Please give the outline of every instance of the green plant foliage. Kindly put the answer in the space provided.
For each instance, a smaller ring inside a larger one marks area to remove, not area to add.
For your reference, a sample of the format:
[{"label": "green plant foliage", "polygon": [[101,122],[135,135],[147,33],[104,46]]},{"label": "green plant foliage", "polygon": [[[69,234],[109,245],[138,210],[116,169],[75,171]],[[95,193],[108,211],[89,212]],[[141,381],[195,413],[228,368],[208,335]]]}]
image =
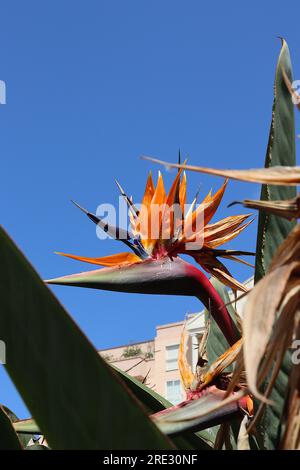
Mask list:
[{"label": "green plant foliage", "polygon": [[[294,113],[294,107],[290,95],[283,78],[282,70],[285,71],[291,82],[293,81],[292,72],[292,68],[289,50],[286,42],[282,39],[282,46],[278,60],[276,69],[274,89],[274,96],[271,125],[266,155],[265,167],[269,167],[279,165],[292,166],[296,166],[295,136]],[[256,256],[255,281],[257,281],[264,276],[276,250],[294,226],[294,224],[286,219],[260,211],[258,225]],[[261,200],[269,200],[267,201],[290,199],[296,197],[296,187],[268,185],[263,185],[261,192]]]},{"label": "green plant foliage", "polygon": [[[284,70],[291,82],[293,81],[291,60],[287,43],[282,39],[282,46],[276,68],[274,91],[274,98],[270,131],[266,157],[265,166],[269,167],[279,165],[293,166],[296,164],[295,143],[294,106],[284,81],[282,70]],[[256,282],[264,276],[276,250],[292,229],[295,224],[286,219],[260,211],[258,226],[255,277]],[[267,449],[276,449],[280,435],[280,424],[288,383],[288,378],[291,368],[289,353],[287,353],[270,397],[273,402],[272,406],[268,405],[258,430],[261,446]],[[296,197],[296,187],[262,185],[261,200],[282,200]]]},{"label": "green plant foliage", "polygon": [[[34,434],[39,434],[39,431],[36,425],[30,427],[31,423],[29,422],[33,420],[24,420],[20,421],[16,415],[8,408],[6,406],[2,405],[2,407],[5,412],[9,418],[15,431],[16,431],[19,439],[21,443],[22,447],[26,447],[31,439],[34,438]],[[18,424],[16,423],[24,423],[23,429],[18,429]]]},{"label": "green plant foliage", "polygon": [[[117,377],[110,367],[102,359],[11,240],[1,228],[0,233],[0,325],[1,335],[6,344],[7,354],[6,368],[27,406],[34,417],[52,449],[164,449],[171,448],[172,444],[155,426],[146,415],[141,405]],[[30,367],[26,367],[28,357],[30,357]]]},{"label": "green plant foliage", "polygon": [[30,418],[27,419],[21,420],[17,420],[13,421],[13,425],[14,429],[18,432],[18,434],[22,433],[27,434],[33,436],[38,434],[42,434],[39,428],[34,419]]},{"label": "green plant foliage", "polygon": [[[209,313],[207,309],[204,312],[206,326],[207,328],[209,323],[209,332],[207,340],[206,349],[207,356],[209,364],[210,364],[220,357],[229,347],[228,343],[214,319]],[[210,281],[226,305],[229,313],[235,325],[235,315],[233,306],[230,303],[229,305],[230,299],[227,288],[218,280],[215,278],[211,278]],[[237,338],[240,338],[240,335],[236,326],[236,334]]]},{"label": "green plant foliage", "polygon": [[[156,392],[125,372],[119,369],[115,366],[111,365],[116,372],[125,383],[131,391],[145,407],[149,414],[152,414],[170,407],[173,405],[170,402]],[[212,442],[210,432],[202,431],[197,433],[185,433],[184,437],[179,436],[172,438],[172,440],[178,449],[198,449],[207,450],[211,449]]]},{"label": "green plant foliage", "polygon": [[124,358],[128,358],[138,356],[142,354],[142,351],[140,347],[132,345],[133,346],[129,346],[126,348],[125,349],[122,355],[123,355]]},{"label": "green plant foliage", "polygon": [[[125,383],[126,385],[131,391],[143,404],[148,413],[152,414],[172,406],[173,405],[163,397],[125,372],[119,369],[115,365],[110,365],[113,369]],[[191,433],[186,435],[183,437],[175,437],[172,439],[177,448],[182,449],[198,449],[207,450],[211,449],[210,435],[204,431],[196,434]],[[27,419],[23,420],[18,420],[13,423],[14,428],[18,433],[18,435],[30,436],[28,440],[32,437],[32,434],[40,434],[41,432],[35,421],[32,419]]]},{"label": "green plant foliage", "polygon": [[0,450],[21,450],[21,444],[15,431],[12,425],[11,421],[9,417],[2,406],[0,406]]}]

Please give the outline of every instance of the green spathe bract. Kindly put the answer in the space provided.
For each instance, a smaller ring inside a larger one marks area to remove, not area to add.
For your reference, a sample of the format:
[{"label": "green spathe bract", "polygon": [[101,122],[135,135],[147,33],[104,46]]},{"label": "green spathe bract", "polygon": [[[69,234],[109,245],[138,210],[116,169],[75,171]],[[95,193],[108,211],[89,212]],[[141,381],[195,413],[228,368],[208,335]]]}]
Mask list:
[{"label": "green spathe bract", "polygon": [[45,282],[51,284],[75,286],[105,290],[136,293],[195,296],[199,298],[207,308],[209,308],[211,313],[230,345],[234,344],[239,338],[238,332],[227,310],[221,297],[207,278],[199,269],[177,257],[172,259],[167,257],[157,260],[146,260],[142,262],[126,266],[110,268],[104,268],[49,280]]}]

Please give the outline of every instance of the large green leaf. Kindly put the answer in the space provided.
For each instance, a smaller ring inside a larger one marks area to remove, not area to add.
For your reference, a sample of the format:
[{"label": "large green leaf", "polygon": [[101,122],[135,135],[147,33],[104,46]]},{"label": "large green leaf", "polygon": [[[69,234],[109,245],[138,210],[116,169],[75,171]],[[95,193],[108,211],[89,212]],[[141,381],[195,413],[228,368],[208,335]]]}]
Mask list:
[{"label": "large green leaf", "polygon": [[[278,165],[292,166],[296,165],[295,140],[294,107],[288,90],[284,81],[282,70],[285,71],[291,82],[293,81],[292,74],[292,69],[289,51],[286,41],[282,40],[282,45],[276,69],[274,89],[274,96],[271,125],[265,163],[265,167],[270,167]],[[255,282],[264,276],[276,250],[294,226],[294,224],[286,219],[260,211],[258,225],[256,257]],[[263,185],[261,192],[261,200],[269,200],[267,201],[290,199],[296,196],[296,187],[268,185]]]},{"label": "large green leaf", "polygon": [[291,371],[291,356],[288,350],[285,356],[280,370],[269,399],[273,402],[272,406],[268,405],[264,414],[258,431],[263,433],[262,439],[260,439],[261,445],[264,448],[270,450],[277,449],[280,441],[282,429],[281,430],[281,425],[283,414],[284,403],[288,395],[288,381]]},{"label": "large green leaf", "polygon": [[[278,165],[294,166],[296,164],[295,143],[294,108],[289,92],[285,84],[282,71],[284,70],[291,82],[293,81],[291,61],[288,47],[286,42],[282,39],[282,45],[276,69],[272,118],[265,164],[266,168]],[[258,226],[255,278],[256,282],[264,276],[277,249],[295,225],[286,219],[260,211]],[[276,448],[280,431],[280,423],[287,389],[291,363],[288,352],[270,397],[274,403],[273,407],[268,405],[258,430],[261,434],[262,446],[268,449]],[[262,185],[261,199],[271,201],[289,199],[296,197],[296,187]]]},{"label": "large green leaf", "polygon": [[34,417],[52,449],[166,449],[172,447],[172,443],[159,431],[146,415],[141,405],[96,351],[4,231],[0,228],[0,324],[1,338],[6,342],[7,358],[6,368],[27,406]]},{"label": "large green leaf", "polygon": [[22,433],[32,435],[41,434],[41,432],[37,424],[34,419],[30,418],[26,419],[13,421],[13,426],[15,430],[18,433]]},{"label": "large green leaf", "polygon": [[21,444],[9,418],[7,414],[4,410],[2,406],[0,406],[0,450],[21,450]]},{"label": "large green leaf", "polygon": [[[168,400],[167,400],[156,392],[125,372],[119,369],[115,366],[111,365],[124,381],[128,387],[144,406],[150,414],[152,414],[173,406]],[[204,431],[196,433],[185,433],[185,437],[178,436],[173,438],[172,440],[178,449],[198,449],[207,450],[211,449],[212,440],[210,434]]]}]

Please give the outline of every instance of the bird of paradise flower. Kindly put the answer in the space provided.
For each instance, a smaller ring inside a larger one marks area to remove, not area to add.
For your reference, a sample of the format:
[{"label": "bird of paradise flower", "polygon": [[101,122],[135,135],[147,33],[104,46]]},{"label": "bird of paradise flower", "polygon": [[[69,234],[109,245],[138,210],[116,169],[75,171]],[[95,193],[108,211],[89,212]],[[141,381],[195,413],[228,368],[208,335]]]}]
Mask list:
[{"label": "bird of paradise flower", "polygon": [[[190,256],[206,271],[234,290],[246,290],[245,286],[232,277],[228,270],[218,258],[223,258],[249,264],[237,256],[254,254],[244,251],[217,249],[223,244],[233,239],[245,229],[253,220],[247,221],[249,215],[236,215],[227,217],[215,223],[209,223],[219,206],[227,186],[227,180],[214,195],[211,190],[198,206],[196,196],[185,214],[187,178],[181,169],[177,174],[168,193],[166,193],[162,174],[159,172],[156,187],[150,172],[147,181],[140,211],[136,208],[131,198],[128,197],[119,185],[121,192],[129,207],[131,230],[124,235],[124,230],[110,226],[98,217],[79,206],[91,220],[107,232],[125,243],[132,251],[94,258],[62,253],[59,254],[81,261],[107,267],[103,269],[54,279],[47,281],[52,284],[74,285],[102,289],[163,294],[196,295],[209,308],[228,340],[232,345],[233,327],[219,296],[204,274],[194,266],[182,260],[179,255],[185,254]],[[189,247],[200,235],[192,228],[200,225],[202,245],[199,249]],[[180,219],[168,209],[177,203],[182,209]],[[158,221],[158,235],[154,238],[150,230],[154,219]],[[158,218],[157,207],[164,207]],[[168,227],[168,237],[163,232],[163,227]],[[202,223],[196,224],[201,217]]]}]

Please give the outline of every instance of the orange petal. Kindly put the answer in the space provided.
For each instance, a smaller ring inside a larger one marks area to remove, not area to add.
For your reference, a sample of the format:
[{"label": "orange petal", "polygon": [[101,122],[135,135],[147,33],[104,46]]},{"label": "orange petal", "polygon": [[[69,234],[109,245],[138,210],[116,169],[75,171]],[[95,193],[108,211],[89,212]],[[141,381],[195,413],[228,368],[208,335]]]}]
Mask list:
[{"label": "orange petal", "polygon": [[247,409],[250,416],[253,416],[254,410],[254,403],[252,398],[248,395],[247,398]]},{"label": "orange petal", "polygon": [[84,257],[68,254],[57,252],[57,254],[77,260],[88,263],[93,264],[109,267],[120,265],[127,265],[142,262],[142,259],[133,253],[129,253],[125,252],[103,257],[95,258]]},{"label": "orange petal", "polygon": [[213,239],[209,240],[205,240],[205,247],[214,248],[215,248],[224,244],[233,239],[238,235],[247,227],[252,223],[253,219],[252,219],[240,227],[236,229],[231,231],[227,234],[218,238]]},{"label": "orange petal", "polygon": [[241,215],[231,216],[223,219],[211,225],[207,225],[204,229],[204,243],[215,240],[232,233],[235,230],[251,215],[247,214],[245,215]]},{"label": "orange petal", "polygon": [[151,251],[156,243],[156,241],[159,237],[160,232],[162,223],[162,218],[164,207],[165,202],[166,204],[166,194],[164,186],[163,178],[161,172],[159,171],[157,184],[155,190],[150,206],[150,209],[148,215],[148,234],[147,239],[143,240],[143,244],[146,249]]},{"label": "orange petal", "polygon": [[183,176],[181,180],[179,185],[178,196],[176,199],[176,203],[179,204],[180,211],[175,213],[175,217],[173,217],[172,222],[172,229],[171,234],[172,238],[173,238],[175,234],[176,240],[179,236],[180,237],[184,227],[185,210],[186,198],[186,183],[187,181],[185,172],[183,172]]},{"label": "orange petal", "polygon": [[166,200],[166,204],[171,207],[174,203],[174,201],[178,185],[180,181],[182,170],[180,170],[177,174],[174,180],[170,189]]},{"label": "orange petal", "polygon": [[204,204],[208,202],[210,202],[210,201],[212,198],[212,188],[203,200],[202,203],[203,204]]},{"label": "orange petal", "polygon": [[221,188],[212,196],[208,195],[205,197],[206,202],[199,205],[197,209],[189,216],[185,223],[185,234],[189,239],[196,231],[197,227],[205,227],[209,222],[214,215],[219,206],[225,191],[229,179],[226,179],[223,184]]},{"label": "orange petal", "polygon": [[195,376],[192,371],[190,366],[187,361],[186,356],[186,340],[187,342],[186,334],[187,336],[186,332],[185,325],[182,331],[180,343],[178,357],[178,366],[182,383],[184,387],[185,391],[187,391],[190,389],[193,382],[195,378]]},{"label": "orange petal", "polygon": [[140,212],[139,219],[140,224],[139,228],[141,236],[141,240],[143,245],[145,249],[149,249],[153,244],[153,240],[151,240],[151,208],[152,204],[161,205],[165,203],[166,195],[164,187],[163,178],[159,170],[158,180],[156,188],[154,188],[152,177],[153,176],[149,175],[147,182],[141,210]]},{"label": "orange petal", "polygon": [[171,240],[174,235],[174,214],[173,210],[170,210],[174,204],[181,176],[182,170],[179,170],[173,182],[167,197],[164,209],[163,208],[162,223],[162,229],[161,238]]},{"label": "orange petal", "polygon": [[179,191],[179,199],[180,205],[183,213],[184,215],[184,207],[186,203],[186,191],[187,179],[186,174],[184,171],[183,176],[180,184]]},{"label": "orange petal", "polygon": [[222,199],[228,183],[228,179],[226,179],[223,184],[222,186],[214,195],[210,196],[209,201],[205,202],[204,215],[204,225],[207,225],[211,219],[214,215],[220,204]]},{"label": "orange petal", "polygon": [[147,245],[148,236],[150,228],[149,224],[150,220],[150,206],[153,196],[155,192],[155,189],[152,177],[152,172],[150,172],[147,180],[144,194],[139,215],[134,223],[136,224],[133,230],[134,234],[139,234],[141,238],[142,243],[146,249]]},{"label": "orange petal", "polygon": [[191,234],[187,241],[191,242],[194,241],[198,235],[203,235],[203,244],[204,248],[211,248],[216,247],[227,242],[234,238],[252,222],[252,220],[247,224],[241,227],[238,227],[251,215],[239,215],[237,216],[231,216],[221,220],[213,224],[204,227],[200,227],[199,231]]},{"label": "orange petal", "polygon": [[240,339],[231,347],[222,354],[217,360],[213,362],[209,368],[203,375],[200,379],[201,381],[201,387],[207,386],[210,382],[222,372],[237,359],[237,357],[241,350],[242,344],[242,339]]},{"label": "orange petal", "polygon": [[152,177],[152,172],[150,172],[147,180],[144,194],[142,202],[142,205],[147,205],[145,206],[149,207],[155,191],[155,189]]},{"label": "orange petal", "polygon": [[171,240],[174,235],[174,215],[173,206],[175,202],[175,198],[178,193],[178,187],[180,180],[182,170],[179,170],[173,182],[167,197],[166,200],[165,205],[162,211],[161,221],[162,225],[159,230],[160,236],[163,240]]},{"label": "orange petal", "polygon": [[153,204],[164,204],[166,201],[166,196],[163,179],[161,172],[159,170],[158,175],[158,179],[154,194],[151,202],[151,206]]}]

